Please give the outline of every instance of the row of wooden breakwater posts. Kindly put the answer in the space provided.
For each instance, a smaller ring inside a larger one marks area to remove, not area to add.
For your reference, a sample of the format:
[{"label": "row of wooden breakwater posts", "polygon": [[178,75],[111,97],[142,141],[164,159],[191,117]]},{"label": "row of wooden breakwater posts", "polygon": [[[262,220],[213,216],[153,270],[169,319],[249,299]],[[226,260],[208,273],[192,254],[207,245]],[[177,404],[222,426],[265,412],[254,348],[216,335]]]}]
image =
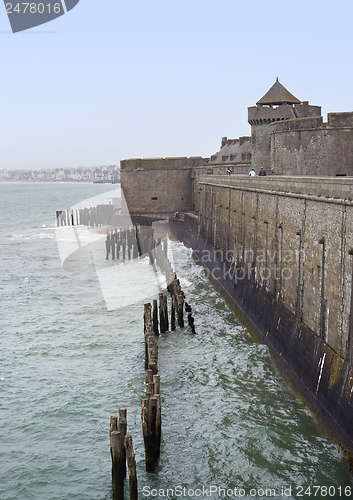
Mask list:
[{"label": "row of wooden breakwater posts", "polygon": [[[111,218],[111,213],[107,212],[100,206],[96,207],[56,211],[56,223],[57,227],[64,226],[74,226],[81,225],[95,227],[108,224]],[[112,208],[109,205],[108,208]]]},{"label": "row of wooden breakwater posts", "polygon": [[[106,260],[110,255],[112,260],[121,258],[123,260],[134,258],[148,254],[151,265],[156,264],[165,276],[168,285],[167,288],[172,298],[171,311],[171,331],[175,330],[175,317],[177,312],[178,318],[178,324],[184,328],[184,318],[183,314],[184,302],[184,294],[181,290],[179,281],[176,277],[171,264],[168,258],[168,239],[154,239],[154,229],[150,226],[135,226],[134,228],[114,229],[108,232],[106,240]],[[160,297],[159,302],[160,320],[160,325],[161,333],[166,332],[169,328],[167,300],[166,296]],[[185,301],[185,311],[188,315],[188,323],[193,333],[195,333],[194,320],[192,315],[190,306]],[[157,301],[154,301],[153,312],[153,324],[156,325],[157,311]],[[158,334],[156,330],[154,334]]]},{"label": "row of wooden breakwater posts", "polygon": [[[183,315],[184,301],[184,295],[168,258],[168,239],[154,239],[154,228],[150,226],[136,226],[132,228],[116,229],[108,231],[106,241],[106,260],[110,257],[113,260],[121,258],[123,260],[134,258],[148,254],[151,265],[156,264],[165,276],[172,299],[171,312],[171,331],[175,330],[175,316],[177,311],[179,325],[184,328],[184,319]],[[166,332],[169,328],[167,301],[166,296],[160,297],[159,302],[160,320],[160,327],[161,333]],[[188,315],[188,323],[193,333],[195,333],[194,320],[192,315],[190,306],[185,301],[185,311]],[[153,312],[153,319],[154,331],[156,335],[158,334],[156,325],[157,317],[157,301],[154,301]]]},{"label": "row of wooden breakwater posts", "polygon": [[173,271],[167,256],[167,239],[155,239],[154,234],[154,230],[152,226],[135,226],[128,228],[116,228],[108,231],[105,242],[106,248],[106,260],[131,260],[145,255],[149,256],[151,264],[156,263],[166,275],[168,283],[173,279]]},{"label": "row of wooden breakwater posts", "polygon": [[[161,429],[162,420],[161,415],[160,376],[158,372],[158,346],[156,338],[160,333],[164,333],[169,330],[168,307],[168,299],[166,294],[160,293],[158,306],[157,300],[153,300],[153,307],[150,302],[144,305],[145,368],[145,383],[146,397],[141,400],[142,412],[141,410],[142,429],[144,441],[146,472],[154,472],[160,455]],[[127,427],[126,410],[122,407],[119,411],[119,417],[112,416],[110,422],[110,445],[112,461],[113,500],[124,500],[124,482],[126,475],[126,461],[128,465],[130,492],[130,500],[136,500],[138,496],[136,465],[135,455],[133,450],[132,437],[126,434]],[[179,327],[184,327],[184,305],[189,319],[191,316],[191,307],[184,301],[185,295],[175,274],[174,278],[168,287],[171,298],[171,330],[175,330],[175,319],[177,319]],[[188,321],[194,334],[195,333],[193,317],[192,322]]]}]

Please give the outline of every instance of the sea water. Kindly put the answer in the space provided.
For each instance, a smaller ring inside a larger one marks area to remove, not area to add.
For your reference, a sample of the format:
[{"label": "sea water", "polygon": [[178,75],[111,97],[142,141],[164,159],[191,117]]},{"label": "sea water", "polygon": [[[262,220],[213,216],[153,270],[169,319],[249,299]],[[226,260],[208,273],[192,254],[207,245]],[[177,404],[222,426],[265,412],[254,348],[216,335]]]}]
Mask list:
[{"label": "sea water", "polygon": [[145,473],[141,417],[141,399],[144,395],[144,363],[143,304],[154,299],[166,287],[161,276],[156,276],[154,287],[144,286],[140,272],[146,272],[149,260],[124,268],[124,277],[112,291],[114,295],[125,294],[127,280],[142,288],[141,294],[125,298],[123,307],[108,307],[97,269],[108,275],[115,272],[117,263],[105,260],[105,239],[101,240],[101,256],[76,273],[63,269],[56,240],[55,211],[65,209],[97,194],[105,195],[111,188],[106,185],[53,183],[0,184],[0,288],[1,292],[0,349],[0,500],[112,500],[109,430],[110,415],[116,415],[119,407],[126,407],[128,414],[128,433],[132,435],[137,464],[139,498],[317,498],[350,498],[352,479],[340,449],[320,433],[312,416],[283,383],[264,345],[253,342],[246,328],[241,325],[192,259],[191,251],[178,242],[169,242],[175,268],[195,318],[196,336],[188,327],[161,335],[158,340],[162,406],[162,438],[159,465],[154,473]]}]

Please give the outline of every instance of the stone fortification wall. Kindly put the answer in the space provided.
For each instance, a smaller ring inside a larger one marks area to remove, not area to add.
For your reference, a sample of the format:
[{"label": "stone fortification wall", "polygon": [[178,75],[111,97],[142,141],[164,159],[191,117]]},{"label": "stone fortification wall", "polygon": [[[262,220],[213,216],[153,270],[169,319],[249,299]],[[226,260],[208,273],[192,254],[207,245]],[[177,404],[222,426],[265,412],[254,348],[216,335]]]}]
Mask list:
[{"label": "stone fortification wall", "polygon": [[251,126],[252,156],[252,166],[257,172],[262,167],[268,170],[271,168],[271,138],[272,124],[289,120],[297,119],[306,116],[320,116],[322,107],[309,105],[308,101],[302,103],[293,105],[289,104],[284,104],[277,106],[267,106],[259,105],[248,108],[248,122]]},{"label": "stone fortification wall", "polygon": [[335,176],[340,175],[353,176],[353,113],[329,113],[327,123],[323,123],[322,117],[312,118],[304,118],[277,122],[271,125],[271,162],[276,174],[318,176]]},{"label": "stone fortification wall", "polygon": [[[199,180],[199,221],[197,245],[204,241],[203,248],[215,249],[220,254],[214,259],[212,279],[238,304],[245,323],[250,325],[275,352],[284,371],[288,373],[291,381],[295,380],[311,406],[318,411],[320,418],[353,454],[353,433],[350,423],[353,413],[352,287],[353,259],[353,203],[349,199],[353,189],[353,179],[296,179],[272,177],[262,178],[231,177],[202,175]],[[327,197],[321,195],[321,185],[325,186]],[[346,194],[342,198],[339,194],[342,185]],[[201,249],[198,256],[203,260]]]},{"label": "stone fortification wall", "polygon": [[181,212],[193,209],[192,195],[193,191],[192,173],[194,168],[204,164],[209,160],[201,157],[181,158],[172,158],[130,159],[121,161],[121,184],[125,200],[122,207],[123,211],[128,209],[131,214],[163,214],[172,213],[177,211]]},{"label": "stone fortification wall", "polygon": [[[353,201],[353,179],[342,177],[331,178],[325,177],[300,177],[268,175],[264,177],[244,175],[228,176],[220,176],[212,175],[209,179],[214,185],[218,184],[253,190],[261,191],[262,190],[287,194],[288,193],[301,196],[309,195],[327,199],[329,203],[331,198]],[[201,177],[197,182],[204,184],[205,178]]]}]

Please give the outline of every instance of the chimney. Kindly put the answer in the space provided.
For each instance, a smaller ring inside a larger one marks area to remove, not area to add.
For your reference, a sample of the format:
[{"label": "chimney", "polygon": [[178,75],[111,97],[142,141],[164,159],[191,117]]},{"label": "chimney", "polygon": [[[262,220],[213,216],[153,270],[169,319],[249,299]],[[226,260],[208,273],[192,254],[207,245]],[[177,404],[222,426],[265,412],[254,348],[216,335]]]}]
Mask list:
[{"label": "chimney", "polygon": [[246,142],[250,141],[250,137],[246,136],[242,136],[244,137],[239,137],[239,146],[240,146],[245,142]]},{"label": "chimney", "polygon": [[227,137],[222,137],[221,146],[222,149],[226,144],[227,142]]}]

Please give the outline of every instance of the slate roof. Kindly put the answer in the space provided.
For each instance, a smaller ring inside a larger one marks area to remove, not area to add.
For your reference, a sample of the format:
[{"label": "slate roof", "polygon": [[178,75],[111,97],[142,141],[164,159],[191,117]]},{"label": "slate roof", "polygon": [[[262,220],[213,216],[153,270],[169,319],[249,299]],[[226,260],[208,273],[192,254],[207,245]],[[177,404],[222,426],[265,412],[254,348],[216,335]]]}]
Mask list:
[{"label": "slate roof", "polygon": [[[215,165],[234,164],[250,163],[251,161],[249,156],[249,152],[251,155],[251,143],[250,138],[244,138],[241,145],[239,139],[228,139],[222,148],[218,152],[211,156],[210,164]],[[246,158],[241,157],[244,154],[246,154]]]},{"label": "slate roof", "polygon": [[279,82],[277,78],[275,83],[269,90],[257,103],[258,104],[266,105],[275,104],[282,104],[286,103],[290,104],[301,103],[301,101],[294,96]]}]

